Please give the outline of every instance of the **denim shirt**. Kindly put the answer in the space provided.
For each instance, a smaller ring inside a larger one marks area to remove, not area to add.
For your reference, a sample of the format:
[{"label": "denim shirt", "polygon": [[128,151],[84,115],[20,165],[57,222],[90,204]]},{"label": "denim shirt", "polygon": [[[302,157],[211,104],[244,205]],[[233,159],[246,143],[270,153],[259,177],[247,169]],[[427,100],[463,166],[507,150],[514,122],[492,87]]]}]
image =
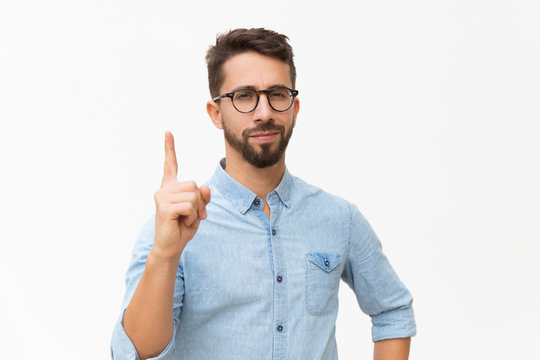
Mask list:
[{"label": "denim shirt", "polygon": [[[172,338],[161,354],[153,359],[179,359],[186,360],[219,359],[337,359],[335,325],[338,309],[338,290],[341,279],[352,288],[362,311],[372,317],[372,341],[413,336],[416,332],[411,295],[395,273],[381,249],[381,244],[371,227],[356,207],[345,200],[329,194],[293,176],[286,169],[279,185],[266,199],[271,211],[270,219],[263,211],[263,201],[254,193],[230,177],[224,170],[224,159],[209,182],[212,198],[207,207],[208,218],[202,222],[195,236],[184,249],[178,267],[173,302],[174,326]],[[113,333],[111,349],[113,359],[138,359],[137,353],[122,325],[123,314],[137,286],[145,267],[145,261],[154,241],[155,219],[154,215],[144,226],[136,243],[126,277],[126,291],[123,308]]]}]

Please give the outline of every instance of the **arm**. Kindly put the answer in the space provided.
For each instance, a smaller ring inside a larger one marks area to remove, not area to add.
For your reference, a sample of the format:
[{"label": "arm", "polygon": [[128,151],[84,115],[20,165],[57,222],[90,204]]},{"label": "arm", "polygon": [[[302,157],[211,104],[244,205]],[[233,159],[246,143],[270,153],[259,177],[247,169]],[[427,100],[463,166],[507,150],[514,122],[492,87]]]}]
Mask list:
[{"label": "arm", "polygon": [[409,354],[411,337],[407,338],[400,338],[384,340],[375,342],[374,349],[374,360],[409,360]]},{"label": "arm", "polygon": [[176,179],[177,173],[177,164],[172,134],[166,132],[165,141],[165,163],[163,179],[161,187],[154,195],[156,206],[155,236],[153,246],[146,260],[144,271],[124,315],[123,326],[127,334],[141,359],[146,359],[160,354],[170,341],[173,333],[173,302],[176,279],[180,257],[188,241],[192,239],[196,232],[200,221],[206,217],[205,205],[210,201],[210,191],[208,187],[198,188],[195,183],[191,182],[178,183]]},{"label": "arm", "polygon": [[388,351],[395,348],[401,349],[403,345],[397,346],[397,344],[407,343],[406,338],[416,335],[416,327],[412,305],[412,295],[400,280],[382,251],[382,246],[372,228],[355,206],[351,206],[349,251],[342,278],[354,291],[362,311],[370,316],[372,321],[372,339],[375,343],[375,359],[402,359],[402,357],[386,357]]},{"label": "arm", "polygon": [[143,274],[125,312],[123,325],[126,333],[135,347],[139,356],[142,360],[159,355],[165,348],[170,341],[173,331],[173,298],[178,262],[174,259],[161,258],[151,252],[148,256]]}]

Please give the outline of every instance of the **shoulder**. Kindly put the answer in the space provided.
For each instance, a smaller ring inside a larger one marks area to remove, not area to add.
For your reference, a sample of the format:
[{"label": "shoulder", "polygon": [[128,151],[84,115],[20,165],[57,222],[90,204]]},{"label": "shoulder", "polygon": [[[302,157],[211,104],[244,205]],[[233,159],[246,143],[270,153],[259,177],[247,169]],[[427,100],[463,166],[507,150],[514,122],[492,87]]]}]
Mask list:
[{"label": "shoulder", "polygon": [[361,230],[363,232],[372,230],[368,221],[361,212],[356,204],[334,194],[328,192],[297,177],[293,176],[293,185],[292,198],[296,203],[306,207],[313,213],[328,219],[339,220],[344,226],[347,222],[351,227]]},{"label": "shoulder", "polygon": [[313,185],[298,177],[292,176],[292,200],[296,202],[317,210],[317,212],[332,213],[341,217],[345,216],[350,217],[353,211],[358,211],[355,205],[344,198],[328,192],[317,186]]}]

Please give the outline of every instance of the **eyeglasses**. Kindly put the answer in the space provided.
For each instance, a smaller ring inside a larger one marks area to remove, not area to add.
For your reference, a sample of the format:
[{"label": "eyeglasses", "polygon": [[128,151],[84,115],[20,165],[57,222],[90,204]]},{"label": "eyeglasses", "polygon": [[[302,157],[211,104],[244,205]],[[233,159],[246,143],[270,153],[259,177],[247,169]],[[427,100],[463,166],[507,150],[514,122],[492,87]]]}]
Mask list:
[{"label": "eyeglasses", "polygon": [[269,104],[272,109],[279,112],[287,111],[292,105],[294,101],[294,97],[298,95],[299,91],[280,86],[279,86],[266,90],[256,90],[244,88],[228,93],[214,97],[212,100],[216,101],[222,98],[230,98],[235,109],[242,113],[248,113],[253,111],[257,107],[260,98],[259,94],[263,92],[266,96]]}]

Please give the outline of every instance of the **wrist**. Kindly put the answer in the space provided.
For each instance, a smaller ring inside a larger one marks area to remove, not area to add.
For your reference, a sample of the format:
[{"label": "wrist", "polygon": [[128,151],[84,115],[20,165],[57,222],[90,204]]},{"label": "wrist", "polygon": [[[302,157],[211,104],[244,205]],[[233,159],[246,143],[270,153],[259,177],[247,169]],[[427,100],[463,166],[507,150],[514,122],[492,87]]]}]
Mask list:
[{"label": "wrist", "polygon": [[155,246],[154,246],[149,253],[146,260],[147,266],[154,266],[175,268],[178,266],[181,256],[181,252],[173,254],[172,255],[168,253],[163,251]]}]

